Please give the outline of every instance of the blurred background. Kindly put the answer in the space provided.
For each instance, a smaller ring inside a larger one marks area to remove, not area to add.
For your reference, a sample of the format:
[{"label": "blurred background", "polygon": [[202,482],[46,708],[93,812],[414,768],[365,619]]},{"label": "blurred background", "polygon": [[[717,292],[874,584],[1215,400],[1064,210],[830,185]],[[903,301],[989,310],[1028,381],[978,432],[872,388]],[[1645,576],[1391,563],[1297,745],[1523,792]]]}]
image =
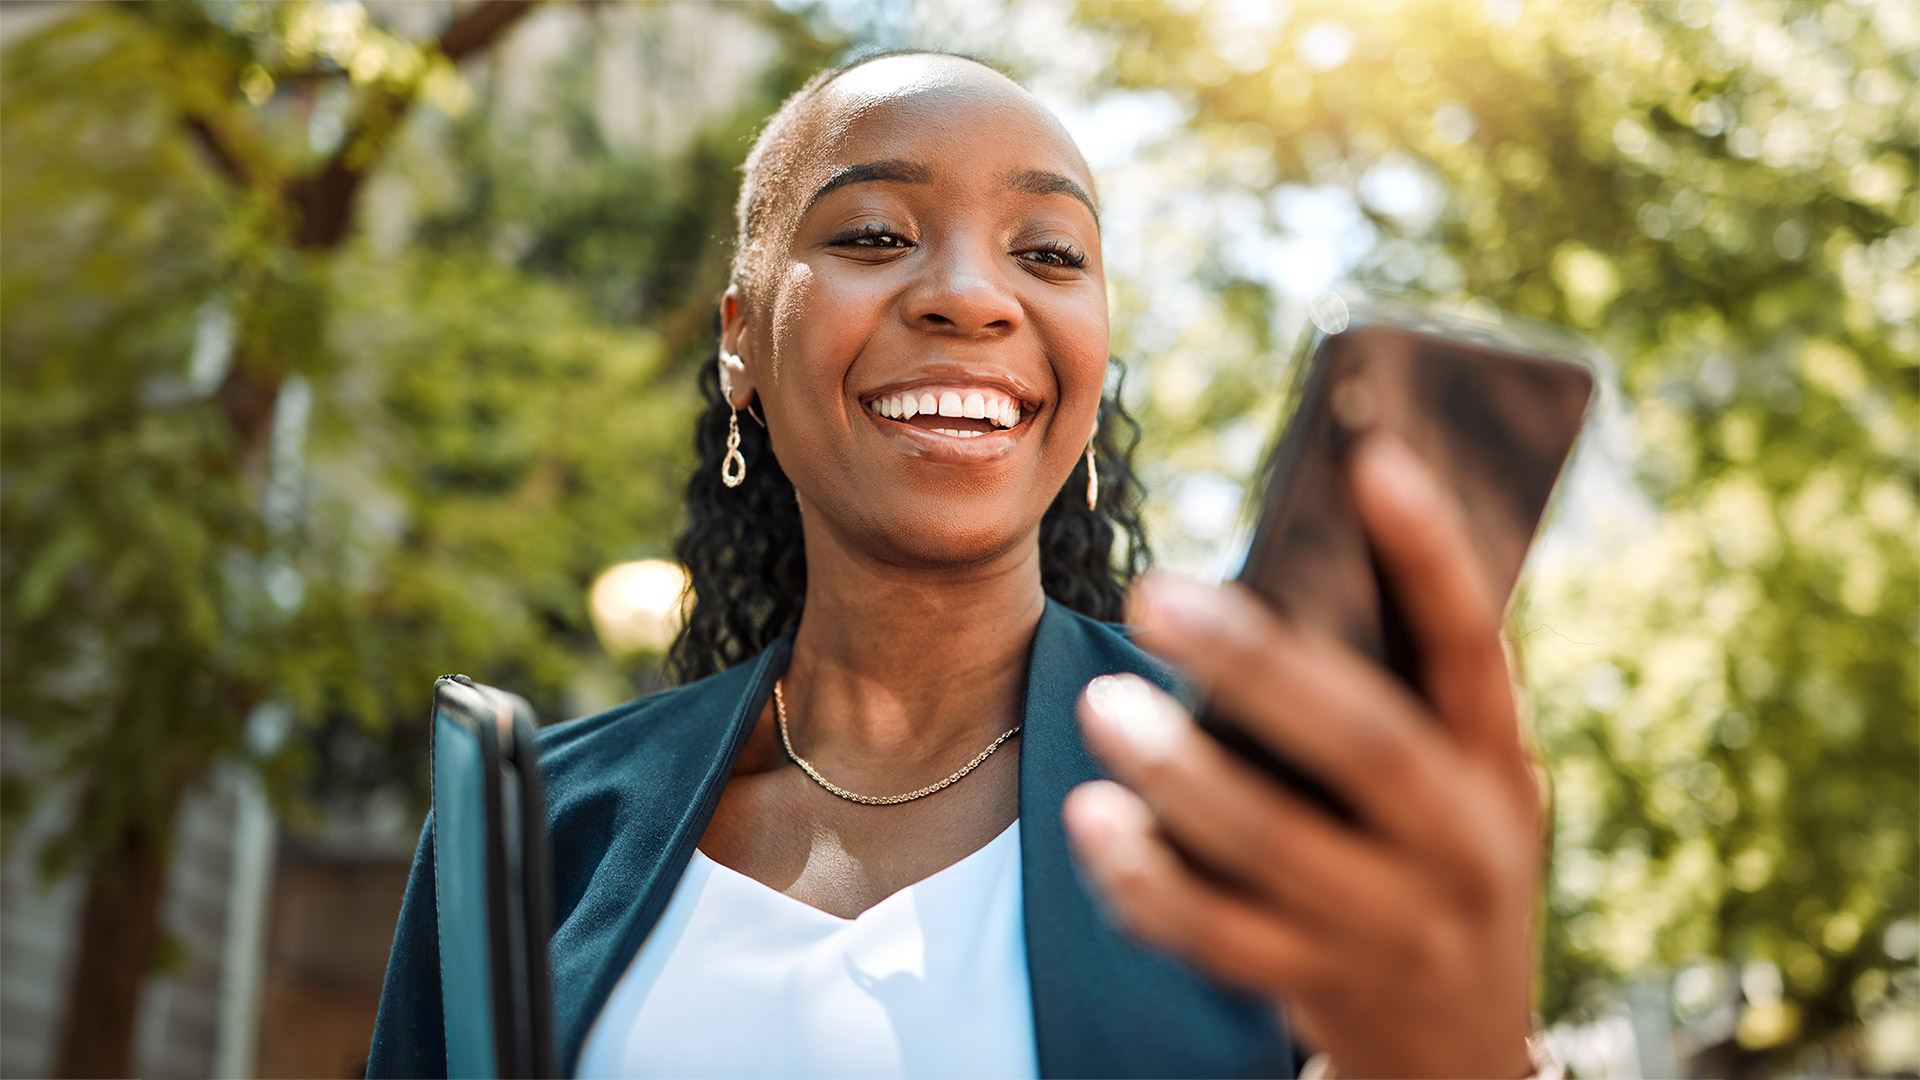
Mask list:
[{"label": "blurred background", "polygon": [[1543,903],[1538,1011],[1579,1076],[1920,1075],[1920,568],[1919,5],[1881,2],[1460,3],[1096,2],[812,3],[169,2],[0,4],[0,852],[0,1074],[349,1077],[363,1068],[392,926],[425,805],[429,687],[451,670],[519,691],[550,720],[591,712],[657,687],[682,577],[668,559],[690,452],[697,366],[711,361],[740,161],[759,122],[815,69],[877,47],[928,46],[994,57],[1049,101],[1082,143],[1102,192],[1117,355],[1129,365],[1161,563],[1206,576],[1228,570],[1239,507],[1270,431],[1307,300],[1346,281],[1422,294],[1479,319],[1515,313],[1576,326],[1609,350],[1608,391],[1511,614],[1511,637],[1554,796],[1551,880]]}]

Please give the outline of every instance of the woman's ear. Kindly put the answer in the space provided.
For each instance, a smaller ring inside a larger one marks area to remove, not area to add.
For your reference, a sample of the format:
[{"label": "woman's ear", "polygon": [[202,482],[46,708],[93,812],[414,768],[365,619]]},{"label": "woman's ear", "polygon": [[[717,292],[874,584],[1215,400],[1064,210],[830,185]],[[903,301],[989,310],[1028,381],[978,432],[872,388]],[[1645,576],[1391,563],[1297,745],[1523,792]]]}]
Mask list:
[{"label": "woman's ear", "polygon": [[718,361],[722,391],[734,409],[745,410],[755,397],[756,388],[751,367],[745,354],[751,347],[744,308],[737,286],[729,286],[721,301],[721,331]]}]

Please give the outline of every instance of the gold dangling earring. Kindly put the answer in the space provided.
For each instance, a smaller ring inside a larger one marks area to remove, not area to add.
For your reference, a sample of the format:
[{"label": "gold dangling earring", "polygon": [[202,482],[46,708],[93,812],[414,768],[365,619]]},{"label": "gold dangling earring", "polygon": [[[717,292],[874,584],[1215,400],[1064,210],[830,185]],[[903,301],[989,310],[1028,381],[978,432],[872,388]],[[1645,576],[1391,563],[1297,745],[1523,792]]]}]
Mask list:
[{"label": "gold dangling earring", "polygon": [[1088,478],[1086,497],[1089,511],[1096,511],[1098,500],[1098,480],[1093,441],[1090,437],[1086,455]]},{"label": "gold dangling earring", "polygon": [[[723,343],[718,350],[719,379],[723,396],[729,399],[730,414],[726,453],[721,464],[721,475],[724,485],[729,488],[736,488],[744,481],[746,474],[746,463],[740,450],[741,438],[738,420],[738,409],[731,405],[732,377],[735,372],[744,372],[744,365],[740,357],[728,350]],[[751,415],[751,401],[748,408]]]},{"label": "gold dangling earring", "polygon": [[721,464],[721,476],[724,484],[729,488],[736,488],[744,481],[746,474],[746,463],[740,450],[741,440],[740,430],[737,417],[739,411],[735,409],[730,411],[726,454]]}]

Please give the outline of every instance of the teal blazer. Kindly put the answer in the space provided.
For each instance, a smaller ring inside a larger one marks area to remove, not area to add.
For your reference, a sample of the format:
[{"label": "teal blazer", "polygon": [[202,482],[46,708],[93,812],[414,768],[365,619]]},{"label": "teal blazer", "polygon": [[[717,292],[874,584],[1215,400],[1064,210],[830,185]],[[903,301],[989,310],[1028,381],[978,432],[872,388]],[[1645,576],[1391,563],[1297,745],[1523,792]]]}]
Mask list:
[{"label": "teal blazer", "polygon": [[[1060,808],[1069,789],[1103,774],[1082,744],[1074,709],[1080,689],[1098,675],[1133,671],[1172,689],[1171,673],[1132,645],[1119,630],[1048,601],[1033,640],[1023,718],[1019,789],[1026,945],[1039,1065],[1042,1077],[1294,1076],[1291,1044],[1268,1003],[1218,986],[1188,968],[1125,937],[1097,909],[1069,854]],[[697,847],[742,749],[791,653],[790,634],[752,660],[712,677],[540,731],[555,879],[555,928],[551,943],[557,1041],[563,1074],[573,1075],[589,1027],[663,910]],[[413,864],[385,979],[368,1065],[369,1077],[442,1077],[446,1076],[430,821]]]}]

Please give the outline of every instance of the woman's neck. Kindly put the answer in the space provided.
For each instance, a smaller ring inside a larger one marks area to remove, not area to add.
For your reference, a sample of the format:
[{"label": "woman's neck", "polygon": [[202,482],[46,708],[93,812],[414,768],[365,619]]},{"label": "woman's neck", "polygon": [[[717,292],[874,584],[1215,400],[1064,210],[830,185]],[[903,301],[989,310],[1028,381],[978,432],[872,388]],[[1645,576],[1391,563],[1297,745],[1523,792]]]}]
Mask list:
[{"label": "woman's neck", "polygon": [[809,535],[807,597],[784,687],[795,731],[804,725],[809,753],[831,758],[901,762],[947,758],[957,749],[969,754],[1019,722],[1029,648],[1045,603],[1036,543],[966,569],[903,569],[848,551],[828,538]]}]

